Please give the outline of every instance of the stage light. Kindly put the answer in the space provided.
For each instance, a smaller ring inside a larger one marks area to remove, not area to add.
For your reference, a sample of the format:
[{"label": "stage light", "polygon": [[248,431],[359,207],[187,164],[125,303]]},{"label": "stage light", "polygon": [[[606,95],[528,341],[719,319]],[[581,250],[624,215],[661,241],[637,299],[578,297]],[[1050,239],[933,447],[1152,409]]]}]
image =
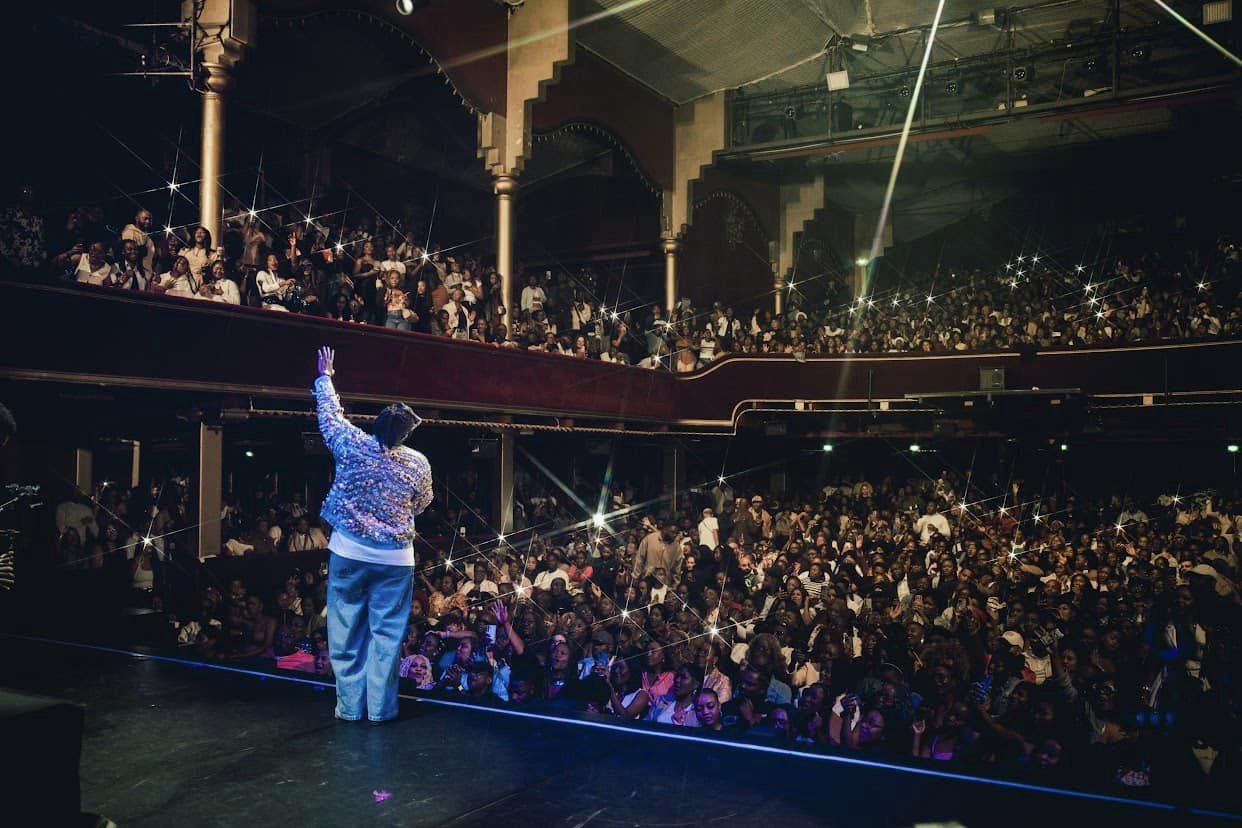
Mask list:
[{"label": "stage light", "polygon": [[1015,81],[1021,82],[1026,80],[1028,75],[1026,67],[1022,66],[1013,67],[1012,74],[1012,79]]},{"label": "stage light", "polygon": [[1199,281],[1196,286],[1198,291],[1202,291],[1206,289],[1208,285],[1205,281]]},{"label": "stage light", "polygon": [[180,185],[174,181],[170,181],[167,187],[170,192],[176,192],[179,188]]},{"label": "stage light", "polygon": [[911,87],[904,85],[898,89],[898,93],[899,97],[905,98],[910,96],[911,92]]},{"label": "stage light", "polygon": [[894,308],[895,307],[899,306],[900,302],[900,298],[899,297],[895,297],[891,300],[891,304]]},{"label": "stage light", "polygon": [[712,637],[717,637],[719,634],[719,630],[717,626],[713,625],[710,629],[710,633]]},{"label": "stage light", "polygon": [[926,298],[927,305],[928,304],[934,303],[935,300],[933,295],[929,294]]},{"label": "stage light", "polygon": [[143,547],[150,547],[153,542],[153,538],[150,536],[145,536],[143,539]]},{"label": "stage light", "polygon": [[630,616],[630,611],[627,609],[623,609],[621,615],[623,619],[628,619]]},{"label": "stage light", "polygon": [[921,447],[918,443],[913,443],[909,445],[909,451],[912,453],[918,453],[921,451]]},{"label": "stage light", "polygon": [[248,217],[253,219],[257,217],[258,213],[254,208],[248,209]]},{"label": "stage light", "polygon": [[605,516],[600,513],[596,513],[593,517],[593,523],[596,528],[601,528],[606,525]]},{"label": "stage light", "polygon": [[945,85],[945,90],[947,94],[957,94],[959,90],[958,82],[955,80],[948,80]]},{"label": "stage light", "polygon": [[1172,503],[1175,505],[1179,504],[1181,499],[1179,495],[1175,494],[1171,498]]},{"label": "stage light", "polygon": [[1039,259],[1039,255],[1036,255],[1032,257],[1032,263],[1038,263]]},{"label": "stage light", "polygon": [[1102,310],[1096,312],[1096,317],[1099,321],[1103,319],[1105,315],[1103,311]]},{"label": "stage light", "polygon": [[1003,505],[999,508],[998,513],[1000,515],[1007,515],[1008,511],[1008,507]]},{"label": "stage light", "polygon": [[868,257],[858,257],[855,262],[856,266],[860,267],[864,267],[868,265],[869,261]]},{"label": "stage light", "polygon": [[504,543],[506,538],[505,534],[501,533],[502,534],[498,534],[498,543]]},{"label": "stage light", "polygon": [[1015,560],[1018,558],[1019,554],[1016,547],[1012,549],[1007,553],[1010,560]]},{"label": "stage light", "polygon": [[395,6],[398,13],[404,16],[412,15],[415,7],[414,0],[396,0]]},{"label": "stage light", "polygon": [[1060,447],[1060,451],[1064,452],[1068,452],[1069,447],[1067,443],[1061,443],[1059,449]]},{"label": "stage light", "polygon": [[1084,272],[1085,268],[1082,264],[1078,264],[1077,266],[1076,264],[1075,270],[1078,274]]},{"label": "stage light", "polygon": [[867,301],[868,307],[874,307],[875,303],[874,299],[868,299]]},{"label": "stage light", "polygon": [[719,476],[718,478],[718,482],[721,486],[722,485],[726,483],[726,478],[723,476]]},{"label": "stage light", "polygon": [[1230,444],[1226,447],[1228,452],[1234,454],[1238,453],[1239,449],[1238,444]]},{"label": "stage light", "polygon": [[344,246],[342,242],[337,242],[335,246],[335,252],[339,253],[343,252]]},{"label": "stage light", "polygon": [[247,450],[244,452],[244,456],[248,458],[253,458],[255,455],[253,451],[251,450]]},{"label": "stage light", "polygon": [[826,453],[832,452],[834,447],[831,443],[825,443],[822,447],[822,451]]},{"label": "stage light", "polygon": [[172,235],[174,231],[171,225],[165,225],[164,230],[165,235]]},{"label": "stage light", "polygon": [[1025,260],[1024,259],[1024,255],[1019,254],[1016,258],[1016,262],[1020,263]]}]

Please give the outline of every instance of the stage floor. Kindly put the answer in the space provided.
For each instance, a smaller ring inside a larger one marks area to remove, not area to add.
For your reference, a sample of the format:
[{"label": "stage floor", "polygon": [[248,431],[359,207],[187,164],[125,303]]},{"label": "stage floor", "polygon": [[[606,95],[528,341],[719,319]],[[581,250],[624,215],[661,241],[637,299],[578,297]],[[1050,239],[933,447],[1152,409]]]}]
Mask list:
[{"label": "stage floor", "polygon": [[401,721],[381,727],[335,722],[331,688],[96,650],[0,638],[0,685],[61,698],[87,706],[81,769],[83,807],[125,826],[276,825],[467,825],[597,826],[782,825],[875,826],[957,821],[964,826],[1086,824],[1112,820],[1131,826],[1217,824],[1217,820],[1181,811],[916,774],[894,769],[667,738],[657,735],[417,701],[404,701]]}]

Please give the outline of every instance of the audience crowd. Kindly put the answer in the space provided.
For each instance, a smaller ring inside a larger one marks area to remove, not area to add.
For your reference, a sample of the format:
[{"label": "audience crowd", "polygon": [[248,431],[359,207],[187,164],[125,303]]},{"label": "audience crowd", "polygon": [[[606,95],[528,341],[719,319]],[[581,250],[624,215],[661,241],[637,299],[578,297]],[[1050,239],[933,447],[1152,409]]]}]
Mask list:
[{"label": "audience crowd", "polygon": [[[1009,480],[1003,469],[966,480],[949,470],[907,480],[856,475],[793,494],[734,489],[730,479],[684,494],[676,509],[644,506],[631,486],[618,485],[601,520],[571,516],[550,491],[523,477],[516,493],[520,527],[509,537],[480,544],[459,535],[452,544],[421,541],[401,671],[404,689],[501,705],[570,711],[653,726],[694,728],[701,735],[844,751],[969,771],[1009,774],[1040,783],[1086,785],[1167,795],[1214,787],[1238,773],[1239,739],[1236,635],[1242,611],[1237,553],[1242,513],[1236,492],[1172,493],[1154,487],[1143,496],[1078,492],[1053,480]],[[241,660],[331,676],[325,635],[326,539],[330,532],[297,496],[225,505],[225,556],[272,556],[277,578],[211,580],[172,629],[179,644],[203,659]],[[56,516],[63,536],[81,531],[88,541],[65,541],[64,561],[102,562],[119,549],[128,560],[136,598],[160,605],[161,584],[150,573],[167,552],[161,538],[187,520],[174,484],[149,492],[103,491],[98,510],[87,501],[63,503]],[[453,535],[461,517],[436,505],[420,522],[420,535]],[[122,530],[127,514],[150,520],[149,543]]]},{"label": "audience crowd", "polygon": [[0,212],[0,255],[17,272],[135,292],[161,294],[310,315],[579,357],[689,373],[729,352],[810,355],[904,352],[933,353],[1107,345],[1238,336],[1242,331],[1239,249],[1230,242],[1159,253],[1147,250],[1088,266],[1055,263],[1034,253],[969,273],[904,274],[900,281],[851,297],[835,276],[789,277],[782,315],[773,313],[770,293],[748,306],[695,307],[684,297],[671,309],[635,300],[609,307],[599,300],[598,276],[589,270],[528,272],[519,265],[511,309],[502,301],[499,275],[472,246],[445,249],[415,230],[365,210],[307,219],[292,208],[248,211],[235,204],[219,241],[205,228],[156,228],[150,211],[139,208],[119,232],[107,224],[100,209],[81,208],[54,225],[33,209],[33,190],[25,188],[17,206]]}]

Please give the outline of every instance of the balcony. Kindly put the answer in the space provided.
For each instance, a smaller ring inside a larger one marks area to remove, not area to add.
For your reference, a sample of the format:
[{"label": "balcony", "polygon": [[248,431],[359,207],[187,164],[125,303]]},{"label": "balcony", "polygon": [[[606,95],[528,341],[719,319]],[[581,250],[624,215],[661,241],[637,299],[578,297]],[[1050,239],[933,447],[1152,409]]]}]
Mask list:
[{"label": "balcony", "polygon": [[981,369],[1004,368],[1006,389],[1070,389],[1093,405],[1161,406],[1180,402],[1238,402],[1242,397],[1236,368],[1242,361],[1242,341],[1220,340],[1018,353],[894,354],[796,358],[782,355],[729,355],[692,374],[683,375],[525,351],[510,350],[425,335],[171,297],[135,296],[87,286],[47,286],[0,282],[0,322],[6,338],[0,352],[0,379],[171,391],[220,404],[243,396],[306,409],[314,373],[314,349],[325,344],[338,350],[340,392],[348,402],[380,404],[399,399],[483,426],[539,423],[620,431],[731,433],[753,412],[902,411],[922,395],[979,393]]}]

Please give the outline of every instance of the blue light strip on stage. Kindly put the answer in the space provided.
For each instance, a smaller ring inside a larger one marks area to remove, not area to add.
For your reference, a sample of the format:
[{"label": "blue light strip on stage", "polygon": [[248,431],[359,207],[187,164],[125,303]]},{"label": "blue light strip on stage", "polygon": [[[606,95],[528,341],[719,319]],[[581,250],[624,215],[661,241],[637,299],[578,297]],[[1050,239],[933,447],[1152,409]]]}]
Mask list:
[{"label": "blue light strip on stage", "polygon": [[[802,760],[814,760],[893,771],[960,782],[969,782],[1022,791],[1096,801],[1166,812],[1184,811],[1193,815],[1242,821],[1242,813],[1228,813],[1190,807],[1184,808],[1175,804],[1037,785],[1033,784],[887,763],[864,759],[702,737],[689,734],[666,732],[520,710],[490,707],[425,696],[403,694],[399,697],[412,701],[479,712],[545,721],[568,726],[582,726],[635,736],[660,738],[715,747],[727,747],[747,751],[787,756]],[[1,638],[78,648],[148,660],[307,685],[322,689],[334,686],[332,682],[273,673],[184,658],[147,653],[111,647],[14,634],[0,634]]]}]

